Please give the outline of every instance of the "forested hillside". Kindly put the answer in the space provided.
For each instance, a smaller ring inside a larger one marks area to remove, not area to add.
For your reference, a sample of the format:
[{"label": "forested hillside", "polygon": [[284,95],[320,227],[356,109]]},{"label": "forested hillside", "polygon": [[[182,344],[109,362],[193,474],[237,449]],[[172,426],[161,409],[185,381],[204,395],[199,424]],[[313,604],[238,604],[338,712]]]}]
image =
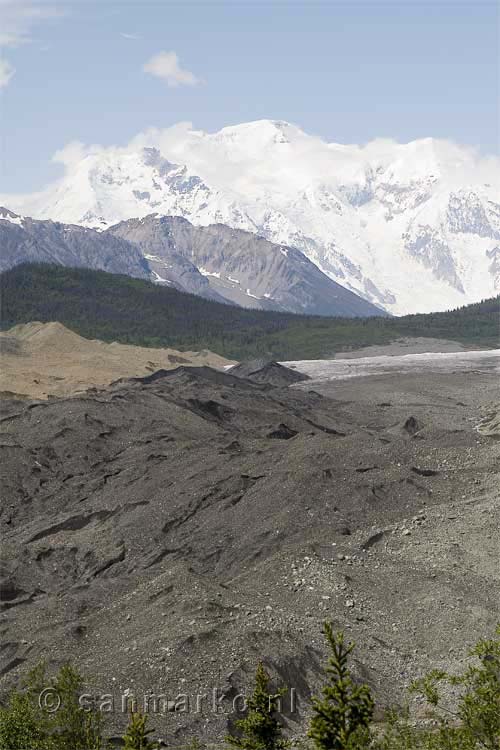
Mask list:
[{"label": "forested hillside", "polygon": [[5,272],[0,276],[1,294],[1,324],[3,329],[30,321],[58,321],[85,337],[150,346],[168,346],[180,349],[210,349],[230,358],[241,359],[256,356],[267,356],[279,359],[328,358],[338,351],[370,345],[387,343],[403,336],[420,336],[451,339],[466,344],[486,347],[499,347],[500,334],[499,297],[452,311],[392,318],[329,318],[242,309],[214,302],[126,276],[97,271],[41,264],[25,264]]}]

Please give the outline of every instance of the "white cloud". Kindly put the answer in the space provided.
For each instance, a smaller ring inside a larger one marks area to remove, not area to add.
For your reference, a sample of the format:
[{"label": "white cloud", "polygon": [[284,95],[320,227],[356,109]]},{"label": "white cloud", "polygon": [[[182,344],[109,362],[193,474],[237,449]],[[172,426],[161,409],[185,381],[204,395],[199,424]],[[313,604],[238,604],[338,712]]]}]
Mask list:
[{"label": "white cloud", "polygon": [[62,148],[55,152],[51,160],[56,163],[60,163],[66,166],[69,166],[80,161],[92,150],[81,142],[76,140],[68,143]]},{"label": "white cloud", "polygon": [[[237,199],[251,200],[263,194],[280,195],[286,183],[288,194],[302,195],[305,185],[313,190],[326,184],[334,192],[355,185],[362,185],[379,166],[390,169],[401,184],[408,184],[421,169],[441,177],[444,192],[463,186],[482,190],[485,183],[492,184],[487,193],[495,201],[500,201],[500,158],[486,157],[470,146],[460,146],[448,140],[421,139],[408,143],[399,143],[395,140],[379,138],[362,145],[329,143],[318,137],[310,136],[293,126],[286,126],[284,131],[293,145],[293,160],[289,155],[289,150],[276,147],[276,135],[281,135],[284,129],[268,120],[225,129],[225,135],[196,130],[190,122],[182,122],[167,128],[151,128],[139,133],[126,144],[116,145],[84,144],[78,141],[71,141],[54,154],[53,160],[62,166],[62,176],[38,193],[19,195],[0,194],[0,203],[23,215],[68,220],[61,207],[66,205],[76,212],[68,217],[72,222],[85,213],[92,196],[87,190],[89,183],[85,176],[95,163],[104,169],[104,165],[136,164],[142,148],[157,148],[163,157],[174,164],[187,165],[190,174],[198,175],[214,190],[228,191]],[[112,204],[120,218],[130,218],[118,213],[128,206],[118,201]],[[69,186],[73,188],[67,203],[65,198]],[[231,144],[231,158],[228,158],[228,138]]]},{"label": "white cloud", "polygon": [[7,86],[13,76],[15,71],[11,64],[6,60],[0,58],[0,88]]},{"label": "white cloud", "polygon": [[[33,26],[41,21],[59,17],[63,14],[60,9],[42,0],[27,2],[20,0],[0,0],[0,48],[15,48],[32,41],[31,32]],[[15,70],[7,60],[0,60],[0,88],[9,84]]]},{"label": "white cloud", "polygon": [[23,2],[23,0],[0,0],[0,47],[17,47],[31,41],[31,31],[33,26],[40,21],[60,17],[62,13],[61,9],[42,0],[38,2]]},{"label": "white cloud", "polygon": [[169,87],[177,87],[183,85],[192,86],[198,84],[200,81],[192,72],[181,68],[177,54],[173,51],[161,52],[150,59],[143,67],[144,71],[165,80]]},{"label": "white cloud", "polygon": [[140,36],[136,34],[132,33],[120,32],[120,36],[125,39],[130,40],[139,40]]}]

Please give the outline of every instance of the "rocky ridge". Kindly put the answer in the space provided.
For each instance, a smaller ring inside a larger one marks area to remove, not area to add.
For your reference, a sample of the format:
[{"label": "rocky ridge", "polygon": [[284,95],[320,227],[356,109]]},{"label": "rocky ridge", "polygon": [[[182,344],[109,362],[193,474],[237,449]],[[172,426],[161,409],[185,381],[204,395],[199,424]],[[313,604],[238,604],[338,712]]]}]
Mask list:
[{"label": "rocky ridge", "polygon": [[303,314],[354,316],[385,315],[384,311],[338,284],[323,273],[299,251],[290,247],[277,245],[253,234],[221,225],[197,228],[181,217],[163,217],[153,214],[141,219],[130,219],[103,231],[51,221],[37,221],[0,208],[0,245],[3,251],[0,266],[1,271],[26,262],[40,262],[102,270],[146,279],[216,301],[250,308],[286,311]]}]

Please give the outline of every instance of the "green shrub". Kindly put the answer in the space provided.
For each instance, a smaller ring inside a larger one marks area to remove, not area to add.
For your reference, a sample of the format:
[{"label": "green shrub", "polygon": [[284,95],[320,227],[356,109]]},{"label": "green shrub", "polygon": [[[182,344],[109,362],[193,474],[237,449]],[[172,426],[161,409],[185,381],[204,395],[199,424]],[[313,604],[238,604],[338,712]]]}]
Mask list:
[{"label": "green shrub", "polygon": [[[43,663],[31,671],[21,690],[14,689],[9,696],[6,705],[0,708],[0,750],[100,750],[105,747],[101,734],[101,714],[95,710],[85,710],[78,704],[83,687],[82,678],[74,668],[68,665],[63,666],[54,679],[47,678]],[[53,712],[44,708],[40,697],[46,689],[51,689],[51,696],[61,704]]]},{"label": "green shrub", "polygon": [[51,750],[55,747],[48,734],[47,727],[40,713],[33,704],[29,696],[15,691],[10,696],[6,706],[0,708],[0,750]]},{"label": "green shrub", "polygon": [[480,640],[470,654],[476,661],[464,671],[456,676],[436,669],[414,684],[411,690],[423,696],[432,708],[432,726],[424,729],[412,726],[407,715],[392,716],[382,737],[373,745],[378,750],[500,750],[500,626],[496,631],[498,638],[489,640]]}]

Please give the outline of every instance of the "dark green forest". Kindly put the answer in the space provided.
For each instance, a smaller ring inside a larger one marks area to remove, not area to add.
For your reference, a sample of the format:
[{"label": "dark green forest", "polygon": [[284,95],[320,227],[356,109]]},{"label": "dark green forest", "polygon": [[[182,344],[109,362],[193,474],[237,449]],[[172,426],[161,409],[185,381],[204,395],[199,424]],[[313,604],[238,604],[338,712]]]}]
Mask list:
[{"label": "dark green forest", "polygon": [[214,302],[123,275],[44,264],[22,264],[0,275],[1,307],[1,328],[5,330],[18,323],[59,321],[84,337],[154,347],[172,347],[178,349],[210,349],[227,357],[238,359],[260,356],[282,359],[328,358],[340,351],[389,342],[408,336],[443,338],[486,348],[500,346],[500,297],[494,298],[448,312],[377,318],[330,318],[275,312],[248,310]]}]

